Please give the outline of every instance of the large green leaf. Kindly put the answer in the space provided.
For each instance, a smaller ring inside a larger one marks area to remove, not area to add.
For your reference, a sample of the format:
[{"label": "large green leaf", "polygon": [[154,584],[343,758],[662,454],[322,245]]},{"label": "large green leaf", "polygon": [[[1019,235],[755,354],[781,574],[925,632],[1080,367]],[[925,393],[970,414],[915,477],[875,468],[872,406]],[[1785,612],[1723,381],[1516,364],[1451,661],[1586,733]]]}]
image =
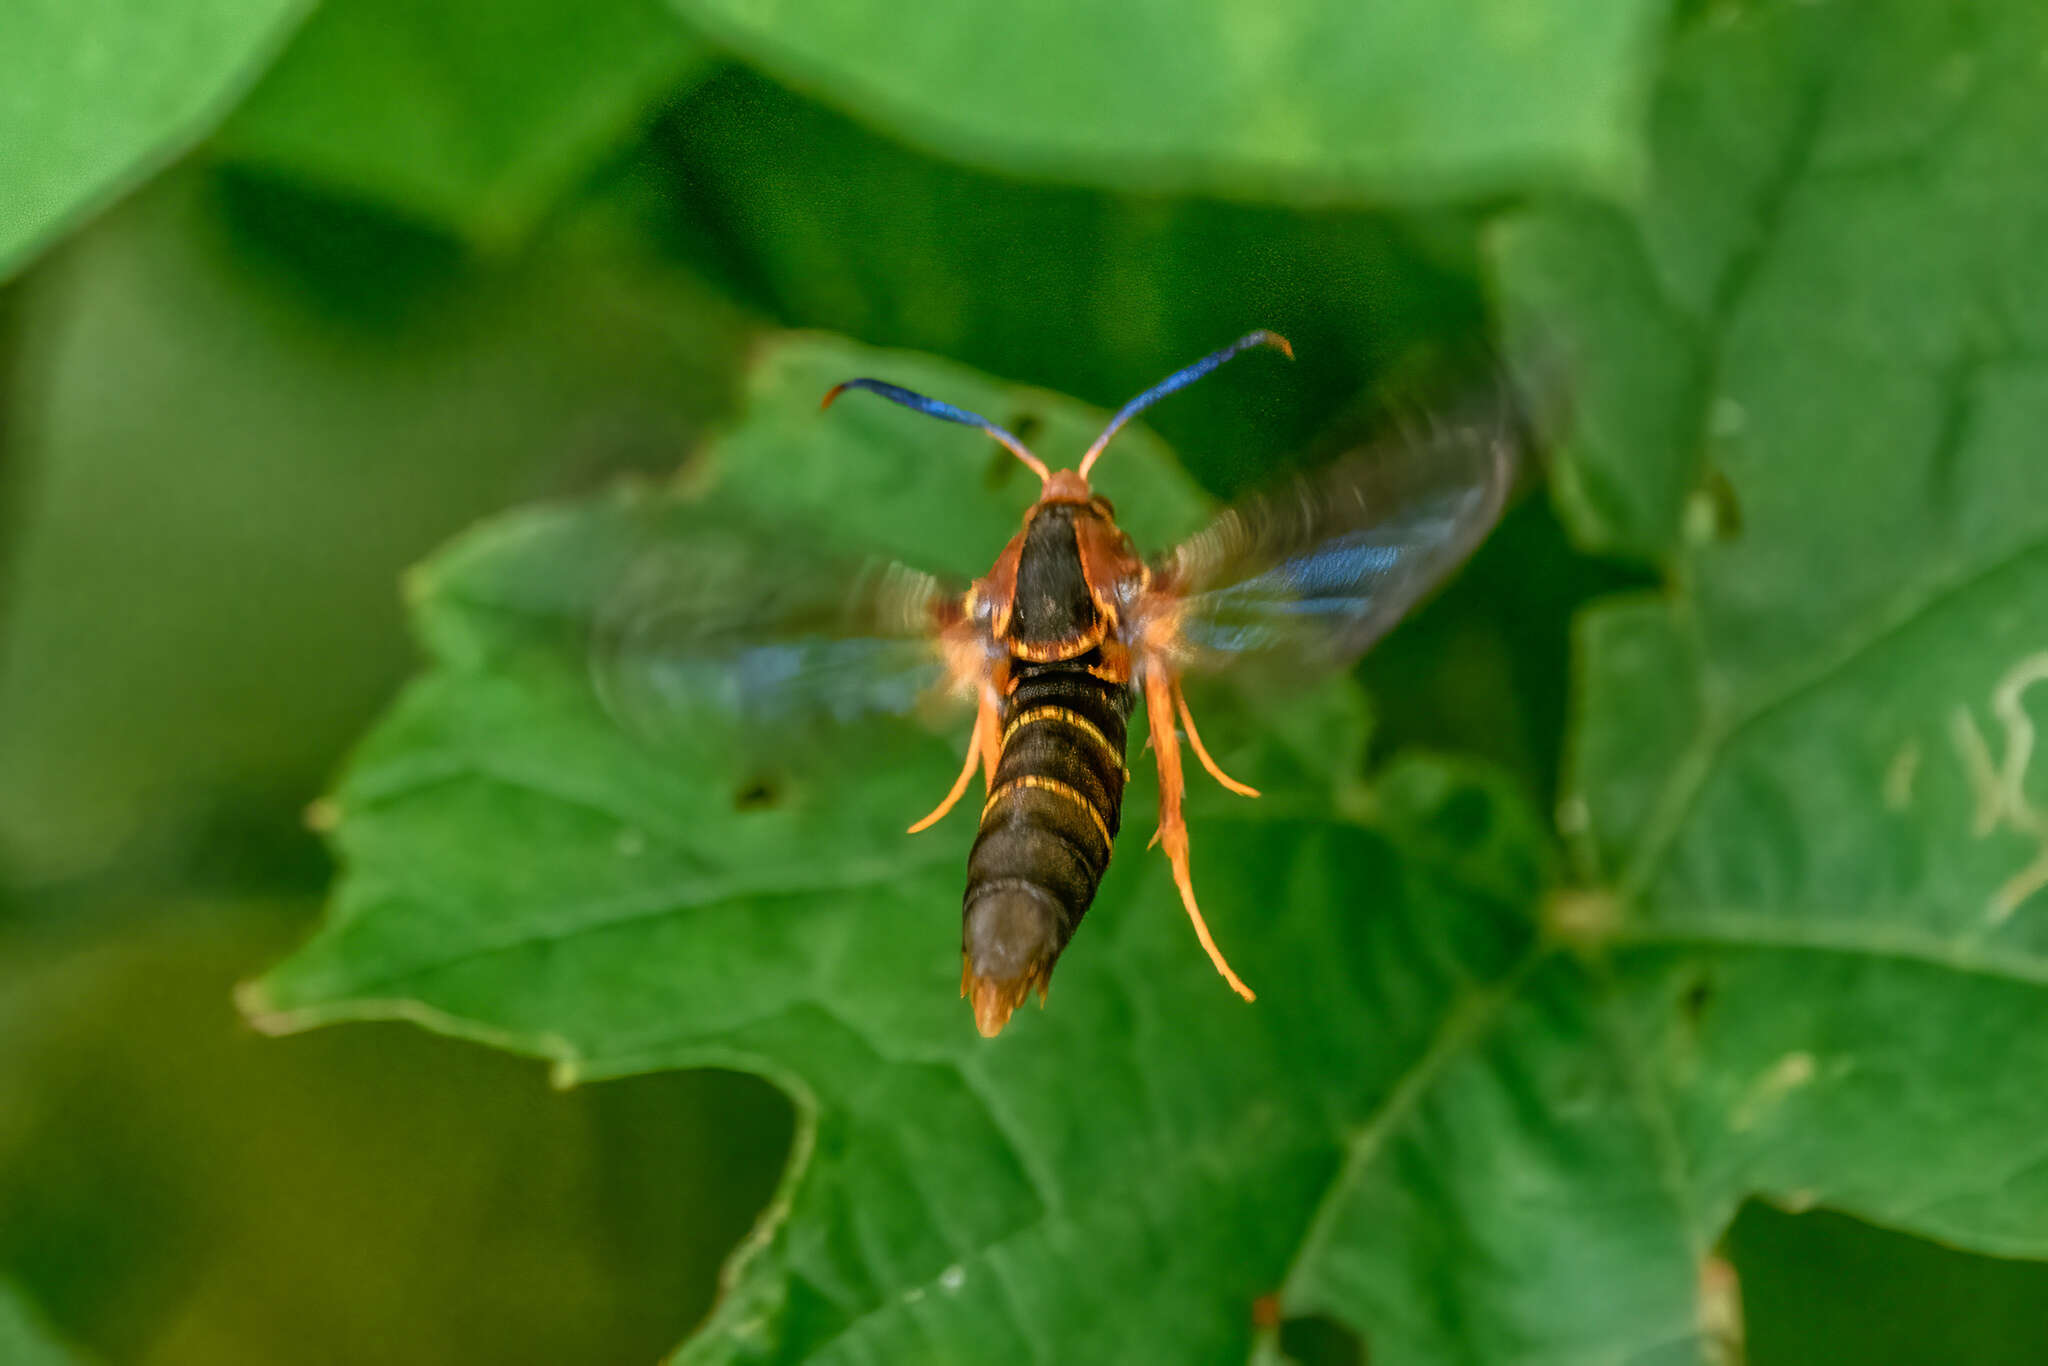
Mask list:
[{"label": "large green leaf", "polygon": [[[716,1062],[759,1069],[798,1096],[808,1123],[786,1186],[686,1360],[951,1360],[999,1343],[1047,1361],[1223,1360],[1252,1346],[1254,1298],[1356,1329],[1377,1361],[1684,1362],[1713,1353],[1729,1289],[1712,1247],[1744,1197],[1827,1204],[2002,1255],[2048,1255],[2048,1187],[2040,1179],[2043,959],[2037,879],[2048,830],[2031,764],[2048,576],[2032,434],[2048,411],[2033,295],[2001,288],[2038,270],[2041,16],[1986,4],[1971,11],[1789,12],[1707,20],[1683,39],[1658,105],[1656,191],[1634,215],[1563,204],[1518,221],[1502,240],[1506,297],[1537,317],[1544,362],[1583,378],[1564,506],[1586,539],[1651,555],[1670,577],[1666,594],[1600,608],[1584,625],[1574,764],[1561,808],[1577,885],[1539,897],[1542,846],[1511,801],[1455,769],[1410,762],[1381,779],[1370,829],[1340,818],[1344,747],[1325,737],[1318,756],[1241,720],[1227,756],[1276,797],[1198,810],[1197,874],[1220,932],[1266,997],[1248,1009],[1222,995],[1187,941],[1156,863],[1128,849],[1063,970],[1053,1009],[984,1047],[950,1000],[959,850],[903,841],[893,825],[945,777],[950,748],[909,729],[870,730],[768,788],[715,736],[690,760],[627,748],[532,640],[535,625],[581,615],[604,549],[674,509],[645,494],[537,514],[473,538],[421,579],[423,620],[440,664],[369,743],[338,795],[349,875],[328,930],[268,981],[262,1002],[278,1025],[397,1010],[559,1059],[566,1076]],[[1015,400],[939,370],[795,348],[769,358],[742,429],[711,455],[704,477],[752,509],[814,517],[950,564],[1003,527],[957,437],[878,410],[857,426],[790,425],[834,366],[886,372],[1004,412]],[[1773,123],[1759,89],[1804,91],[1802,116]]]},{"label": "large green leaf", "polygon": [[517,243],[589,165],[615,150],[651,103],[678,85],[701,60],[701,50],[660,0],[616,0],[572,5],[553,0],[489,3],[484,0],[328,0],[221,132],[218,147],[231,159],[384,205],[492,248]]},{"label": "large green leaf", "polygon": [[1566,903],[1559,930],[1597,942],[1617,1039],[1636,1060],[1639,1102],[1660,1137],[1662,1183],[1694,1246],[1711,1237],[1745,1191],[1803,1204],[1822,1199],[1876,1220],[2009,1256],[2048,1253],[2048,1193],[2039,1176],[2041,1018],[2048,979],[2048,836],[2032,742],[2048,665],[2048,520],[2036,434],[2048,416],[2047,313],[2036,242],[2048,220],[2048,157],[2037,135],[2048,106],[2038,69],[2048,18],[2031,4],[1781,10],[1704,24],[1681,43],[1657,108],[1657,189],[1634,215],[1563,205],[1518,222],[1502,242],[1507,293],[1584,383],[1564,506],[1587,541],[1654,555],[1669,573],[1669,592],[1590,613],[1581,632],[1580,727],[1560,815],[1592,894]]},{"label": "large green leaf", "polygon": [[1530,6],[1515,0],[1460,0],[1423,6],[1304,0],[1270,3],[1005,4],[998,0],[906,6],[802,0],[768,6],[746,0],[674,0],[694,23],[783,78],[922,145],[999,170],[1127,188],[1195,190],[1285,200],[1379,202],[1390,196],[1443,196],[1519,187],[1538,177],[1616,185],[1639,170],[1638,117],[1654,35],[1665,8],[1654,0],[1611,0],[1573,6]]},{"label": "large green leaf", "polygon": [[[897,1360],[956,1355],[985,1318],[1069,1361],[1164,1342],[1168,1359],[1200,1359],[1252,1333],[1252,1300],[1278,1285],[1351,1128],[1399,1082],[1446,1013],[1479,1013],[1528,936],[1540,843],[1512,802],[1431,768],[1416,769],[1382,798],[1386,812],[1410,812],[1417,855],[1334,814],[1353,776],[1360,726],[1342,691],[1263,728],[1217,704],[1209,728],[1223,760],[1276,794],[1258,806],[1202,795],[1196,867],[1219,932],[1269,999],[1247,1008],[1223,989],[1193,943],[1157,856],[1127,849],[1065,963],[1050,1011],[1018,1021],[998,1047],[977,1039],[956,993],[963,822],[913,840],[901,831],[949,779],[959,738],[878,723],[773,773],[713,734],[670,756],[637,747],[595,708],[561,628],[588,620],[635,545],[672,540],[700,514],[671,495],[628,490],[511,518],[462,542],[414,580],[422,630],[439,664],[366,745],[332,800],[350,873],[327,929],[251,994],[249,1005],[273,1028],[395,1012],[555,1058],[565,1080],[711,1062],[766,1072],[800,1099],[806,1132],[779,1218],[699,1352],[866,1350]],[[1042,450],[1072,453],[1100,417],[913,357],[796,340],[764,356],[742,425],[707,454],[693,482],[712,482],[723,504],[782,513],[802,536],[881,545],[947,569],[975,569],[1014,524],[1028,484],[982,440],[873,402],[815,412],[823,387],[852,373],[880,373],[973,406],[1037,416]],[[1101,472],[1135,534],[1154,545],[1198,519],[1201,504],[1137,431]],[[1179,1269],[1134,1310],[1108,1287],[1135,1284],[1164,1255]],[[1329,909],[1362,887],[1373,911],[1332,921]],[[1142,777],[1130,802],[1135,823],[1151,798]]]},{"label": "large green leaf", "polygon": [[143,0],[10,0],[0,31],[0,279],[11,273],[73,222],[181,152],[221,117],[273,53],[308,6],[308,0],[195,0],[169,5]]}]

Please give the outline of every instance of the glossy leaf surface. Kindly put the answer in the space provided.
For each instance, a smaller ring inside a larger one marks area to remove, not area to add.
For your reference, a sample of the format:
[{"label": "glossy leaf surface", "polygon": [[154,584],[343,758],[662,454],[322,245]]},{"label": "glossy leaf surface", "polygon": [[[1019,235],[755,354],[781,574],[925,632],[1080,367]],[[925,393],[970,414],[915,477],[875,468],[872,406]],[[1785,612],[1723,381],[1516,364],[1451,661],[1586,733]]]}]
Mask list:
[{"label": "glossy leaf surface", "polygon": [[929,149],[1005,171],[1132,189],[1171,189],[1319,203],[1470,194],[1546,178],[1616,185],[1637,170],[1635,129],[1662,6],[1649,0],[1609,0],[1569,7],[1532,7],[1509,0],[1464,0],[1416,8],[1300,0],[1274,5],[1133,3],[851,5],[812,0],[768,6],[738,0],[675,0],[694,24],[777,75]]},{"label": "glossy leaf surface", "polygon": [[206,0],[170,5],[148,0],[11,0],[0,35],[0,279],[10,274],[59,233],[186,149],[232,107],[309,6],[306,0]]},{"label": "glossy leaf surface", "polygon": [[219,135],[218,148],[231,161],[375,204],[499,251],[518,246],[577,178],[626,143],[637,122],[705,57],[659,0],[609,0],[566,7],[549,0],[417,4],[390,0],[330,0],[321,7]]}]

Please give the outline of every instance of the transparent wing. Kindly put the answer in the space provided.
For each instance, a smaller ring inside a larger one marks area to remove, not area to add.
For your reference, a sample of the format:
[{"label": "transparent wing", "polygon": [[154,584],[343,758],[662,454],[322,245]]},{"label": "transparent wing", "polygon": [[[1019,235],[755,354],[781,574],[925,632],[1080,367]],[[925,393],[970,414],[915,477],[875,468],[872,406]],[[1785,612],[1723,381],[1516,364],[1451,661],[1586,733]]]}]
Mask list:
[{"label": "transparent wing", "polygon": [[1497,520],[1515,473],[1518,444],[1507,405],[1501,401],[1457,420],[1442,420],[1354,454],[1280,489],[1239,503],[1156,563],[1142,634],[1182,671],[1206,671],[1250,661],[1266,672],[1298,677],[1344,668],[1383,635],[1472,552]]},{"label": "transparent wing", "polygon": [[736,734],[751,748],[771,734],[797,744],[823,723],[850,724],[879,715],[910,713],[944,698],[949,680],[947,645],[970,630],[960,619],[961,586],[883,558],[844,560],[818,556],[737,527],[699,529],[685,540],[656,545],[634,556],[594,622],[591,659],[592,683],[617,722],[645,740],[698,748]]}]

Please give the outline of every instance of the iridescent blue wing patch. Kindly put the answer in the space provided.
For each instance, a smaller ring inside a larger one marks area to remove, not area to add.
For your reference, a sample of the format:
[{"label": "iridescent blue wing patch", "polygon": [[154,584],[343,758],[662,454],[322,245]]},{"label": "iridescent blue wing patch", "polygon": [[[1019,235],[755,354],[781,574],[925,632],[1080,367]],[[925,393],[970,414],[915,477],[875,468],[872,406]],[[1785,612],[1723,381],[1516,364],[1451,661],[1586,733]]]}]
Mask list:
[{"label": "iridescent blue wing patch", "polygon": [[1392,627],[1468,556],[1496,522],[1515,474],[1517,439],[1503,404],[1495,411],[1458,421],[1442,421],[1359,452],[1273,492],[1244,500],[1154,564],[1153,614],[1169,617],[1170,630],[1150,629],[1149,640],[1167,642],[1176,668],[1195,673],[1246,663],[1291,677],[1309,677],[1346,667]]},{"label": "iridescent blue wing patch", "polygon": [[724,737],[750,749],[799,747],[823,725],[852,725],[878,716],[911,714],[944,702],[948,675],[939,633],[957,614],[963,587],[887,559],[839,560],[808,554],[736,527],[727,530],[699,529],[685,541],[650,547],[633,561],[594,624],[591,658],[592,685],[615,720],[644,740],[699,748],[707,738]]}]

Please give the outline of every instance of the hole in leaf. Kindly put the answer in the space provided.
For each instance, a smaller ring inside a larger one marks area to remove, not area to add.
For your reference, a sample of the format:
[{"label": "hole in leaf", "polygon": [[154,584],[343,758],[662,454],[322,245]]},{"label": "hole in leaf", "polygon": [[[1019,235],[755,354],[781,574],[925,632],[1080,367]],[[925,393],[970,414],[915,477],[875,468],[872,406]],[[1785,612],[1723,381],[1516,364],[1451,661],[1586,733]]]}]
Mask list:
[{"label": "hole in leaf", "polygon": [[1328,1317],[1317,1315],[1286,1320],[1279,1329],[1282,1353],[1300,1366],[1368,1366],[1369,1359],[1363,1338],[1349,1328]]},{"label": "hole in leaf", "polygon": [[780,803],[783,795],[780,784],[771,777],[759,776],[741,785],[734,797],[735,810],[748,811],[771,809]]},{"label": "hole in leaf", "polygon": [[1688,1023],[1697,1026],[1714,999],[1717,989],[1710,975],[1702,974],[1690,982],[1683,991],[1679,999],[1679,1008]]}]

